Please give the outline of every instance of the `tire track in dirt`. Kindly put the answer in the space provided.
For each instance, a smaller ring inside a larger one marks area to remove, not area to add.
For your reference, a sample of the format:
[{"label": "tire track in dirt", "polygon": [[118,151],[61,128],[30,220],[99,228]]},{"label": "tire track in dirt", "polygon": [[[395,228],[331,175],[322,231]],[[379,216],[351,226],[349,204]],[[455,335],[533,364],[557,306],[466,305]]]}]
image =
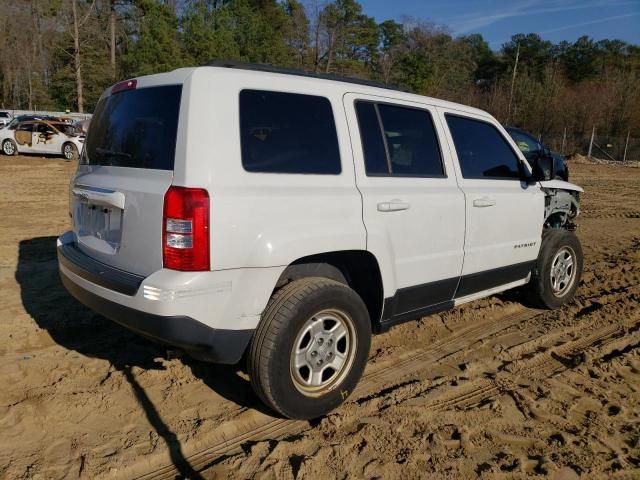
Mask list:
[{"label": "tire track in dirt", "polygon": [[600,211],[596,210],[589,210],[591,211],[582,212],[585,218],[594,219],[640,219],[640,211],[614,212],[604,210]]},{"label": "tire track in dirt", "polygon": [[[535,416],[528,407],[527,398],[520,395],[519,378],[528,382],[548,379],[595,359],[597,360],[636,348],[640,345],[640,314],[633,314],[625,320],[611,321],[622,306],[630,303],[637,303],[637,298],[629,295],[628,290],[638,286],[623,275],[621,281],[625,288],[604,291],[599,295],[583,295],[580,301],[561,310],[535,314],[528,318],[522,318],[522,324],[515,333],[529,339],[510,347],[498,356],[508,368],[493,370],[479,370],[473,367],[470,371],[461,371],[459,375],[428,378],[432,372],[418,379],[402,382],[393,368],[389,375],[395,375],[395,383],[378,394],[356,400],[362,408],[358,415],[375,414],[394,405],[418,406],[421,411],[430,410],[436,415],[449,411],[468,411],[487,406],[499,397],[509,395],[526,419]],[[490,347],[502,339],[513,338],[514,332],[507,327],[477,339]],[[467,348],[455,350],[449,354],[431,359],[429,363],[432,367],[445,359],[469,349],[475,342],[471,341]],[[294,435],[280,440],[295,442],[299,437]],[[421,354],[427,355],[434,353],[426,349]],[[466,382],[458,387],[459,379]],[[448,337],[449,342],[455,342],[454,338]],[[457,363],[455,357],[448,362]],[[218,461],[212,461],[210,465],[216,465]],[[473,334],[473,327],[468,329]]]},{"label": "tire track in dirt", "polygon": [[[586,360],[586,351],[593,349],[600,352],[616,349],[621,350],[629,346],[637,345],[640,340],[640,321],[635,314],[635,321],[618,324],[610,324],[599,327],[586,337],[547,349],[528,358],[525,352],[520,360],[508,364],[506,372],[499,371],[494,378],[480,378],[458,387],[447,387],[445,391],[439,394],[437,392],[429,398],[415,396],[412,405],[423,405],[425,409],[429,409],[438,412],[455,409],[466,410],[491,401],[496,395],[516,391],[518,386],[505,377],[515,375],[528,380],[548,378],[568,369],[575,368]],[[572,329],[577,331],[579,326]]]},{"label": "tire track in dirt", "polygon": [[[581,320],[578,324],[563,328],[553,335],[540,331],[540,325],[536,320],[554,316],[556,312],[530,309],[518,305],[516,311],[496,319],[491,317],[456,331],[428,348],[404,352],[373,366],[373,371],[367,372],[349,401],[364,403],[378,396],[399,388],[411,389],[420,380],[406,381],[413,375],[469,348],[478,343],[500,336],[516,325],[524,323],[529,325],[519,333],[532,335],[532,339],[509,350],[514,357],[525,357],[508,364],[517,364],[517,373],[522,376],[530,374],[540,377],[553,375],[567,368],[559,359],[571,359],[574,353],[602,343],[606,339],[617,340],[626,328],[618,324],[607,324],[597,329],[590,335],[557,347],[550,345],[546,350],[528,358],[527,353],[541,337],[545,343],[553,342],[570,331],[583,331],[581,325],[591,323],[603,308],[623,301],[628,289],[638,286],[630,281],[623,281],[624,288],[603,292],[599,295],[590,295],[573,306],[574,315]],[[223,432],[213,437],[208,446],[185,458],[194,470],[201,471],[219,459],[238,449],[245,443],[280,439],[297,434],[309,428],[309,423],[270,417],[254,410],[245,410],[232,421],[222,425]],[[515,386],[500,380],[499,375],[493,379],[479,378],[459,387],[447,386],[442,405],[424,406],[441,412],[452,408],[467,409],[488,402],[494,397]],[[139,479],[172,478],[177,473],[173,464],[143,473]],[[404,397],[412,403],[423,400],[419,397],[425,390]],[[609,301],[596,302],[591,299],[602,298],[603,294],[614,297]],[[438,386],[430,385],[428,389],[438,390]]]},{"label": "tire track in dirt", "polygon": [[[428,348],[408,351],[375,365],[373,371],[365,373],[358,387],[348,401],[355,401],[379,391],[390,384],[395,385],[402,385],[403,380],[475,344],[496,336],[513,326],[541,315],[544,311],[517,306],[517,310],[497,319],[491,317],[455,331],[447,337]],[[239,448],[245,443],[266,440],[276,440],[299,433],[310,426],[309,422],[275,418],[254,410],[245,410],[232,421],[220,426],[221,432],[213,436],[208,445],[189,455],[185,455],[186,460],[194,470],[201,471],[220,458]],[[127,477],[134,477],[142,480],[151,479],[175,478],[178,470],[172,463],[162,467],[148,470],[141,474],[142,465],[134,465]]]}]

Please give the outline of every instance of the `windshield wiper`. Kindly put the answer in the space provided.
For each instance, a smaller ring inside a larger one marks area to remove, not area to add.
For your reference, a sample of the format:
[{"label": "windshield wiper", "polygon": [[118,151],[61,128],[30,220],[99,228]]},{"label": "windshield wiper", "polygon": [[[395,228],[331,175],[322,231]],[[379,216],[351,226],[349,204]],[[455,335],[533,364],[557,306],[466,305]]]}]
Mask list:
[{"label": "windshield wiper", "polygon": [[95,149],[97,153],[102,155],[116,157],[121,157],[125,158],[130,159],[132,158],[131,154],[124,152],[120,152],[107,149],[104,149],[99,147]]}]

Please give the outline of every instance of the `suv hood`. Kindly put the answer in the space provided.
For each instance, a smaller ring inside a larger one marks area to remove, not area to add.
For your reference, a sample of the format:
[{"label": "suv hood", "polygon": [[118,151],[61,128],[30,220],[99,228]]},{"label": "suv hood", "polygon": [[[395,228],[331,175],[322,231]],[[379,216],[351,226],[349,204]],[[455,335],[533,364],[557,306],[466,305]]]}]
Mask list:
[{"label": "suv hood", "polygon": [[553,180],[543,181],[539,182],[542,187],[545,188],[563,190],[575,191],[579,192],[583,192],[584,190],[583,188],[572,183],[560,180],[555,179]]}]

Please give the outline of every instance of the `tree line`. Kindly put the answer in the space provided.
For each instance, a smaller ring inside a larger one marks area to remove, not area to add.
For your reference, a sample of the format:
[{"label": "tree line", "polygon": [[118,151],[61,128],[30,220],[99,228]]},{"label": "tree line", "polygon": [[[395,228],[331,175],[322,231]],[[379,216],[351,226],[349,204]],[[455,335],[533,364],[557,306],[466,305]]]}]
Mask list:
[{"label": "tree line", "polygon": [[585,35],[574,42],[551,43],[535,33],[516,34],[495,52],[480,34],[454,36],[446,27],[416,18],[378,22],[355,0],[186,0],[4,0],[0,29],[0,104],[3,108],[92,111],[103,89],[118,80],[187,66],[202,65],[215,58],[260,63],[375,80],[413,92],[463,103],[488,110],[502,122],[517,125],[541,135],[560,134],[565,128],[574,134],[587,134],[595,125],[601,133],[612,136],[640,135],[640,47],[618,40],[594,40]]}]

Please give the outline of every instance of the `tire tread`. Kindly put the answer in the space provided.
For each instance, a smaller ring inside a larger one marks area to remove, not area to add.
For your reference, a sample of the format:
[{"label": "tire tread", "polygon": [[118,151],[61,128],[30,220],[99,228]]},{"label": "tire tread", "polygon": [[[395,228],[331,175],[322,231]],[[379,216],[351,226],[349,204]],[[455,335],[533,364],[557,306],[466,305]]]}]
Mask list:
[{"label": "tire tread", "polygon": [[287,328],[291,318],[311,294],[328,287],[350,288],[347,286],[334,280],[323,277],[307,277],[287,283],[273,294],[264,311],[249,348],[247,360],[247,367],[251,384],[255,392],[260,399],[278,413],[288,417],[286,408],[278,402],[277,395],[274,395],[273,386],[274,379],[270,378],[269,365],[270,360],[277,354],[277,340],[280,334]]}]

